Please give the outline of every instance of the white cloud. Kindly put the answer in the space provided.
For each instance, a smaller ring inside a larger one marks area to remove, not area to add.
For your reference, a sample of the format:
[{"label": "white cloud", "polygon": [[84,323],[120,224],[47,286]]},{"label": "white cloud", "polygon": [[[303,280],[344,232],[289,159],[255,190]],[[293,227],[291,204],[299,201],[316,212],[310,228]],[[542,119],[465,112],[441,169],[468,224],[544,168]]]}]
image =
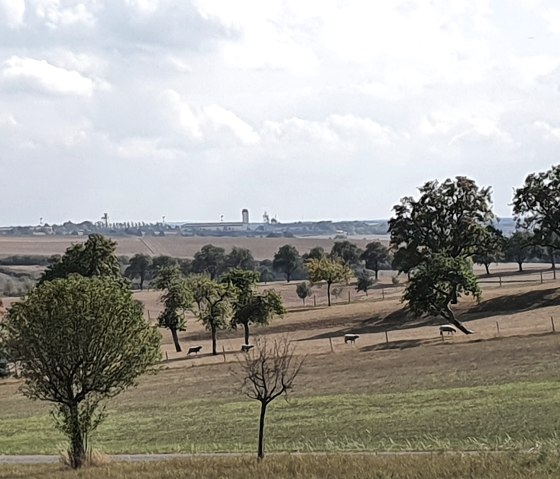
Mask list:
[{"label": "white cloud", "polygon": [[0,24],[2,23],[6,24],[10,28],[15,29],[22,25],[24,18],[26,8],[25,7],[25,0],[0,0]]},{"label": "white cloud", "polygon": [[[80,25],[83,27],[94,27],[96,19],[94,13],[88,7],[86,3],[76,0],[72,0],[63,2],[60,0],[36,0],[35,14],[38,18],[42,19],[49,28],[54,29],[75,25]],[[96,1],[88,3],[95,6]]]},{"label": "white cloud", "polygon": [[13,56],[5,61],[1,72],[3,80],[8,83],[19,85],[27,83],[28,86],[50,93],[67,94],[82,96],[91,96],[95,88],[95,83],[90,79],[83,76],[76,71],[69,70],[55,66],[44,60],[40,60],[26,57]]},{"label": "white cloud", "polygon": [[537,131],[542,133],[547,140],[560,141],[560,127],[555,127],[551,125],[545,121],[540,120],[534,122],[533,125]]}]

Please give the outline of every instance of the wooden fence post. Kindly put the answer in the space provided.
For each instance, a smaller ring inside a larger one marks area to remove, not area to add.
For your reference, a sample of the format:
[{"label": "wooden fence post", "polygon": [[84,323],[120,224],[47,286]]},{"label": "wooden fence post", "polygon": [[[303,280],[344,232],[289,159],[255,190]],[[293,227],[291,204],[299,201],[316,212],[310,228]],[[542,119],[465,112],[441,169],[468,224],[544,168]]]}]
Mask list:
[{"label": "wooden fence post", "polygon": [[500,336],[500,330],[498,321],[496,321],[497,333],[498,336]]},{"label": "wooden fence post", "polygon": [[334,352],[334,349],[332,341],[332,338],[329,337],[329,340],[331,352],[335,353]]},{"label": "wooden fence post", "polygon": [[351,293],[349,288],[348,290],[348,304],[350,304],[351,300]]},{"label": "wooden fence post", "polygon": [[385,297],[385,292],[383,287],[382,289],[382,298],[384,301]]},{"label": "wooden fence post", "polygon": [[553,316],[551,316],[552,332],[555,333],[555,325]]},{"label": "wooden fence post", "polygon": [[169,361],[169,356],[167,351],[165,351],[166,361]]},{"label": "wooden fence post", "polygon": [[385,332],[386,344],[390,343],[389,342],[388,336],[388,332],[386,330]]},{"label": "wooden fence post", "polygon": [[541,270],[540,275],[540,283],[543,284],[543,273]]},{"label": "wooden fence post", "polygon": [[502,287],[502,276],[499,276],[499,286]]},{"label": "wooden fence post", "polygon": [[148,318],[150,322],[151,320],[150,310],[147,310]]},{"label": "wooden fence post", "polygon": [[226,361],[225,346],[222,346],[222,350],[223,354],[224,364]]},{"label": "wooden fence post", "polygon": [[316,305],[316,296],[314,293],[313,298],[314,307],[316,307],[317,303]]}]

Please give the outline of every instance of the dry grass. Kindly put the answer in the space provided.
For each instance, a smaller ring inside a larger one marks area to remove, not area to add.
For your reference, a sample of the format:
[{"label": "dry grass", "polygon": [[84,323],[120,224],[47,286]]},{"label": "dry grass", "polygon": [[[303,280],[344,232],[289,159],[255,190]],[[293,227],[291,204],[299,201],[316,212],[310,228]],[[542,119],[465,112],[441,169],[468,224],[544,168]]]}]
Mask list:
[{"label": "dry grass", "polygon": [[560,475],[560,458],[554,454],[483,454],[479,455],[435,454],[423,456],[388,456],[354,455],[284,456],[270,457],[261,463],[251,458],[198,458],[151,463],[123,463],[77,471],[69,471],[53,465],[35,466],[0,466],[0,479],[29,479],[33,478],[52,479],[66,478],[95,479],[259,479],[264,478],[287,479],[421,479],[557,479]]}]

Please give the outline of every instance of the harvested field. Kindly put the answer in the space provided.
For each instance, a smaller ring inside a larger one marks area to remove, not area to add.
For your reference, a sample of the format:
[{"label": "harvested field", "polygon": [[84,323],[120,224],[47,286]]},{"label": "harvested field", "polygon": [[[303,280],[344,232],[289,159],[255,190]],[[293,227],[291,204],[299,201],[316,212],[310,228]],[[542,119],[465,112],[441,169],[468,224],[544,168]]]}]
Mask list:
[{"label": "harvested field", "polygon": [[[137,237],[114,237],[113,239],[118,242],[117,254],[131,256],[137,253],[141,253],[153,256],[160,255],[167,255],[182,258],[190,258],[206,244],[212,244],[223,248],[228,252],[235,246],[247,248],[251,250],[256,260],[271,259],[281,246],[288,244],[295,246],[301,255],[316,246],[322,246],[325,250],[329,251],[334,243],[334,239],[322,238],[264,238],[242,237],[186,237],[178,236],[156,237],[148,236],[143,238]],[[46,237],[0,237],[0,257],[16,255],[45,255],[62,254],[73,243],[84,242],[88,237],[70,236],[50,236]],[[352,239],[361,249],[372,240],[359,239]]]}]

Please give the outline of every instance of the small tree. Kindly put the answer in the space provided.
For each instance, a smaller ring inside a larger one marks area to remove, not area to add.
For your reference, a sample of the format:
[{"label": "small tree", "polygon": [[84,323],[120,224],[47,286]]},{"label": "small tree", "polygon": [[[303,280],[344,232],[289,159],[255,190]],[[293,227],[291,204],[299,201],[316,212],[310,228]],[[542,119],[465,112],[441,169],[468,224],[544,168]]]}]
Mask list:
[{"label": "small tree", "polygon": [[326,256],[326,254],[323,247],[319,246],[314,246],[316,247],[311,248],[309,252],[302,255],[302,259],[304,262],[313,259],[320,259]]},{"label": "small tree", "polygon": [[378,273],[381,268],[385,268],[390,266],[392,258],[387,247],[385,247],[379,240],[366,244],[366,250],[361,254],[361,258],[365,263],[366,268],[375,272],[375,280],[378,280]]},{"label": "small tree", "polygon": [[192,271],[199,274],[208,274],[212,280],[217,278],[226,268],[226,262],[225,249],[209,244],[202,247],[201,250],[195,253],[193,261],[191,265]]},{"label": "small tree", "polygon": [[233,315],[230,323],[232,328],[235,329],[240,325],[244,327],[244,336],[245,344],[249,344],[250,324],[268,325],[271,319],[276,315],[281,316],[286,313],[281,296],[276,290],[269,290],[259,293],[256,288],[259,277],[259,272],[234,268],[222,276],[221,281],[231,285],[235,290],[236,297],[233,303]]},{"label": "small tree", "polygon": [[138,277],[140,281],[139,284],[141,290],[143,290],[144,283],[148,276],[150,271],[151,262],[151,258],[144,254],[136,254],[130,259],[129,264],[125,271],[125,276],[133,280]]},{"label": "small tree", "polygon": [[164,308],[158,318],[158,326],[170,330],[176,351],[181,352],[182,350],[178,336],[178,332],[186,330],[185,312],[192,307],[192,297],[180,270],[176,267],[167,267],[160,269],[152,284],[156,288],[164,291],[161,297]]},{"label": "small tree", "polygon": [[504,257],[504,249],[506,245],[506,240],[503,235],[503,232],[492,225],[488,225],[486,229],[488,233],[485,237],[481,237],[481,241],[477,248],[477,251],[473,258],[476,263],[485,266],[486,274],[490,275],[490,265],[503,259]]},{"label": "small tree", "polygon": [[355,244],[347,240],[341,241],[336,241],[331,249],[330,256],[333,259],[338,259],[347,266],[351,268],[355,268],[359,265],[361,260],[362,250]]},{"label": "small tree", "polygon": [[302,263],[299,253],[295,247],[291,245],[284,245],[275,253],[272,266],[275,271],[281,272],[285,275],[287,282],[290,282],[293,273],[298,270]]},{"label": "small tree", "polygon": [[358,274],[357,279],[357,284],[356,289],[358,292],[362,291],[366,293],[366,296],[368,296],[368,290],[372,289],[375,283],[375,280],[370,274],[367,270],[363,270],[362,272]]},{"label": "small tree", "polygon": [[238,268],[244,270],[250,270],[252,271],[256,269],[256,262],[250,250],[246,248],[237,247],[233,247],[229,254],[226,255],[225,260],[225,265],[227,269]]},{"label": "small tree", "polygon": [[305,301],[307,297],[311,296],[312,292],[311,286],[310,286],[308,282],[304,281],[304,282],[299,283],[296,288],[296,293],[299,298],[303,300],[303,304],[305,307]]},{"label": "small tree", "polygon": [[302,367],[305,358],[298,358],[295,354],[295,349],[290,343],[288,339],[276,340],[270,345],[265,338],[260,338],[256,340],[255,348],[242,358],[240,360],[243,381],[242,390],[249,398],[260,402],[259,434],[258,439],[258,459],[263,460],[265,453],[265,418],[268,405],[279,396],[284,395],[287,400],[289,392],[293,389],[293,384]]},{"label": "small tree", "polygon": [[70,440],[69,454],[71,467],[78,468],[85,464],[88,447],[88,437],[104,418],[103,410],[99,411],[100,403],[134,385],[137,377],[157,363],[160,357],[160,334],[144,320],[141,303],[133,299],[127,284],[120,280],[108,277],[89,278],[75,276],[47,282],[36,288],[20,302],[10,307],[6,320],[6,349],[11,360],[19,363],[24,383],[22,390],[27,397],[55,403],[54,414],[56,425]]},{"label": "small tree", "polygon": [[187,277],[187,286],[196,306],[192,308],[193,312],[211,333],[212,343],[212,354],[217,356],[217,330],[227,328],[228,321],[231,317],[233,312],[233,305],[236,295],[234,288],[230,284],[220,283],[206,276],[200,276]]},{"label": "small tree", "polygon": [[517,263],[519,272],[523,272],[523,263],[527,261],[531,256],[535,254],[535,248],[533,244],[534,237],[531,233],[522,231],[516,231],[510,236],[505,239],[505,259],[508,261],[513,261]]},{"label": "small tree", "polygon": [[328,258],[324,258],[319,260],[311,260],[306,263],[307,270],[312,283],[317,283],[323,281],[325,281],[327,285],[327,290],[328,306],[331,306],[331,286],[334,284],[343,282],[348,280],[351,275],[351,271],[348,266],[336,260]]}]

